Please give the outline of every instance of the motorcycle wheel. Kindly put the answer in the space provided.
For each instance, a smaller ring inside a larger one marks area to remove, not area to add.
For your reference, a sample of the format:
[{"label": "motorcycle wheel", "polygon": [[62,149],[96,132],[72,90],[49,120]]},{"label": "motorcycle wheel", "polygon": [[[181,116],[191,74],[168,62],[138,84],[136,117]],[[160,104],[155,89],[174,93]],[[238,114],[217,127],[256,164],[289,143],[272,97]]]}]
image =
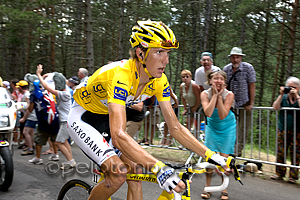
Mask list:
[{"label": "motorcycle wheel", "polygon": [[11,186],[13,178],[14,169],[12,155],[9,149],[9,147],[1,147],[0,150],[0,190],[3,191],[7,191],[10,186]]}]

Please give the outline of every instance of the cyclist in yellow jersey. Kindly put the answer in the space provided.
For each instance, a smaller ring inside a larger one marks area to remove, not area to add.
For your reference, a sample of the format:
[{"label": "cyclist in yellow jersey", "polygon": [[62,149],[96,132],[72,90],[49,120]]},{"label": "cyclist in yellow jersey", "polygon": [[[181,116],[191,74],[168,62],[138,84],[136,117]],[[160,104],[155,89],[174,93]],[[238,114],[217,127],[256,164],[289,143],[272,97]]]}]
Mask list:
[{"label": "cyclist in yellow jersey", "polygon": [[[206,160],[210,159],[223,166],[227,175],[232,172],[227,168],[223,157],[211,151],[194,137],[185,127],[181,125],[173,111],[170,101],[170,93],[169,84],[167,78],[163,73],[169,61],[169,54],[172,48],[178,48],[179,44],[176,39],[171,29],[161,22],[151,21],[138,21],[136,26],[132,27],[132,34],[130,38],[130,42],[132,47],[130,51],[131,59],[111,63],[102,67],[86,80],[79,85],[74,92],[74,102],[69,113],[68,128],[71,137],[84,152],[91,159],[100,166],[105,175],[105,180],[94,187],[90,195],[89,199],[106,199],[119,189],[126,180],[126,173],[130,171],[135,173],[137,164],[154,173],[158,179],[159,186],[169,192],[175,191],[180,192],[184,191],[185,185],[174,172],[174,170],[152,156],[142,148],[125,132],[126,122],[126,107],[149,98],[154,95],[157,97],[163,116],[167,123],[171,134],[177,140],[184,146],[206,158]],[[139,181],[127,181],[128,185],[128,190],[127,199],[143,199],[141,184]]]}]

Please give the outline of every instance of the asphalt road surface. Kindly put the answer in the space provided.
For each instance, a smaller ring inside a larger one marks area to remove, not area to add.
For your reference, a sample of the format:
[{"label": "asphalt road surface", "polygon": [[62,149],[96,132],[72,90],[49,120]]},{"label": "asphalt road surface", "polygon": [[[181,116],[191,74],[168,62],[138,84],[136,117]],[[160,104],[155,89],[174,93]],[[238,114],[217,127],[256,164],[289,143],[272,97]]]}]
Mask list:
[{"label": "asphalt road surface", "polygon": [[[42,155],[44,163],[43,165],[37,165],[29,164],[28,160],[34,157],[32,156],[21,156],[20,154],[22,150],[17,149],[17,147],[14,147],[14,178],[11,188],[6,192],[0,192],[0,200],[55,200],[61,188],[69,179],[78,178],[91,182],[90,162],[77,146],[73,144],[72,148],[73,154],[77,164],[76,168],[67,171],[63,171],[58,168],[60,166],[61,162],[65,160],[63,155],[59,151],[60,157],[60,161],[54,162],[47,161],[48,155]],[[234,180],[233,176],[230,176],[230,183],[228,189],[229,196],[231,200],[300,200],[300,184],[293,185],[284,181],[274,181],[267,178],[259,177],[255,175],[245,174],[241,176],[244,186]],[[192,186],[192,199],[201,199],[200,195],[205,184],[205,175],[194,175]],[[161,192],[157,184],[144,182],[143,184],[144,200],[155,200]],[[113,195],[112,200],[122,200],[126,199],[126,195],[127,185],[125,184]],[[220,177],[216,175],[213,178],[212,184],[220,184]],[[220,193],[213,193],[210,199],[215,200],[220,198]],[[43,152],[48,149],[46,145],[42,150]]]}]

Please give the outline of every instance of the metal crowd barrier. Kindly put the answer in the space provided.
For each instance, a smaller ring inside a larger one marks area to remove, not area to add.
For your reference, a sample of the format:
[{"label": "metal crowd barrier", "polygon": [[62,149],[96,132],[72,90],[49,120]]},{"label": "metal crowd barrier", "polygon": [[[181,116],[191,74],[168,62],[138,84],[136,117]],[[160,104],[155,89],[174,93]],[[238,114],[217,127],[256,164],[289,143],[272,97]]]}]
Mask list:
[{"label": "metal crowd barrier", "polygon": [[[286,136],[286,125],[285,125],[284,148],[284,163],[277,163],[277,147],[278,139],[277,135],[278,125],[278,120],[279,110],[275,110],[271,107],[253,107],[250,119],[247,119],[245,111],[244,113],[244,121],[242,122],[245,127],[247,120],[250,120],[250,126],[247,139],[246,136],[246,130],[245,128],[242,137],[244,137],[244,148],[241,156],[236,159],[247,161],[286,167],[291,167],[300,169],[300,166],[285,164],[288,159],[288,154]],[[179,107],[178,118],[181,123],[188,127],[191,132],[194,136],[198,136],[203,132],[200,128],[200,123],[206,119],[204,113],[201,108],[199,111],[194,113],[194,118],[199,126],[195,127],[196,126],[191,127],[190,124],[185,124],[186,118],[190,118],[190,115],[182,115],[182,110],[183,106],[181,104]],[[293,110],[294,116],[294,141],[296,141],[296,128],[297,122],[300,126],[300,121],[296,122],[296,111],[300,112],[300,108],[282,108],[285,116],[285,120],[287,120],[287,111]],[[154,144],[149,146],[158,147],[182,150],[188,150],[182,147],[174,146],[170,146],[168,147],[157,144]],[[238,121],[239,115],[244,108],[237,108],[235,113],[237,118],[237,141],[238,139],[238,128],[239,126]],[[296,163],[296,144],[297,143],[293,142],[294,153],[292,158],[294,163]],[[155,134],[162,134],[159,130],[159,126],[154,126]],[[236,144],[235,152],[237,155],[238,148]],[[160,121],[164,120],[162,116],[160,116]],[[151,126],[149,132],[149,136],[150,138]],[[147,124],[147,120],[145,120],[144,124]],[[144,132],[141,129],[140,132]],[[151,125],[151,118],[150,123]]]}]

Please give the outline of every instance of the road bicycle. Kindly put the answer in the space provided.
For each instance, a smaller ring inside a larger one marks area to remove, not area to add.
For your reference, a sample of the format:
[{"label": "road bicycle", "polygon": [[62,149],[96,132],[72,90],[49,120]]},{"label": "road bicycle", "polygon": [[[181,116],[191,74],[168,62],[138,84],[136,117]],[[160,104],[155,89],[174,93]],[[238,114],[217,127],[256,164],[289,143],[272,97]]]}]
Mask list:
[{"label": "road bicycle", "polygon": [[[213,169],[217,168],[222,171],[224,169],[208,162],[202,162],[192,166],[193,165],[186,164],[183,166],[179,167],[167,164],[174,168],[180,179],[185,183],[186,187],[185,191],[182,193],[177,193],[173,191],[173,194],[169,194],[164,189],[158,198],[158,200],[192,200],[191,193],[191,186],[190,184],[192,179],[195,174],[201,174],[205,173],[207,168]],[[88,199],[89,195],[93,188],[93,186],[85,181],[78,179],[74,179],[67,182],[62,188],[58,196],[57,200],[79,200]],[[157,183],[156,175],[152,174],[127,174],[127,180],[137,180],[150,182]],[[222,172],[221,174],[223,177],[223,183],[218,186],[212,186],[206,187],[203,189],[207,192],[215,192],[222,191],[228,187],[229,181],[229,177]],[[100,182],[104,179],[104,173],[100,172],[98,166],[95,164],[93,164],[92,174],[93,172],[92,181],[95,185]],[[229,155],[226,162],[229,168],[234,169],[234,175],[235,179],[241,182],[238,172],[235,165],[235,159]],[[111,198],[107,199],[111,200]]]}]

